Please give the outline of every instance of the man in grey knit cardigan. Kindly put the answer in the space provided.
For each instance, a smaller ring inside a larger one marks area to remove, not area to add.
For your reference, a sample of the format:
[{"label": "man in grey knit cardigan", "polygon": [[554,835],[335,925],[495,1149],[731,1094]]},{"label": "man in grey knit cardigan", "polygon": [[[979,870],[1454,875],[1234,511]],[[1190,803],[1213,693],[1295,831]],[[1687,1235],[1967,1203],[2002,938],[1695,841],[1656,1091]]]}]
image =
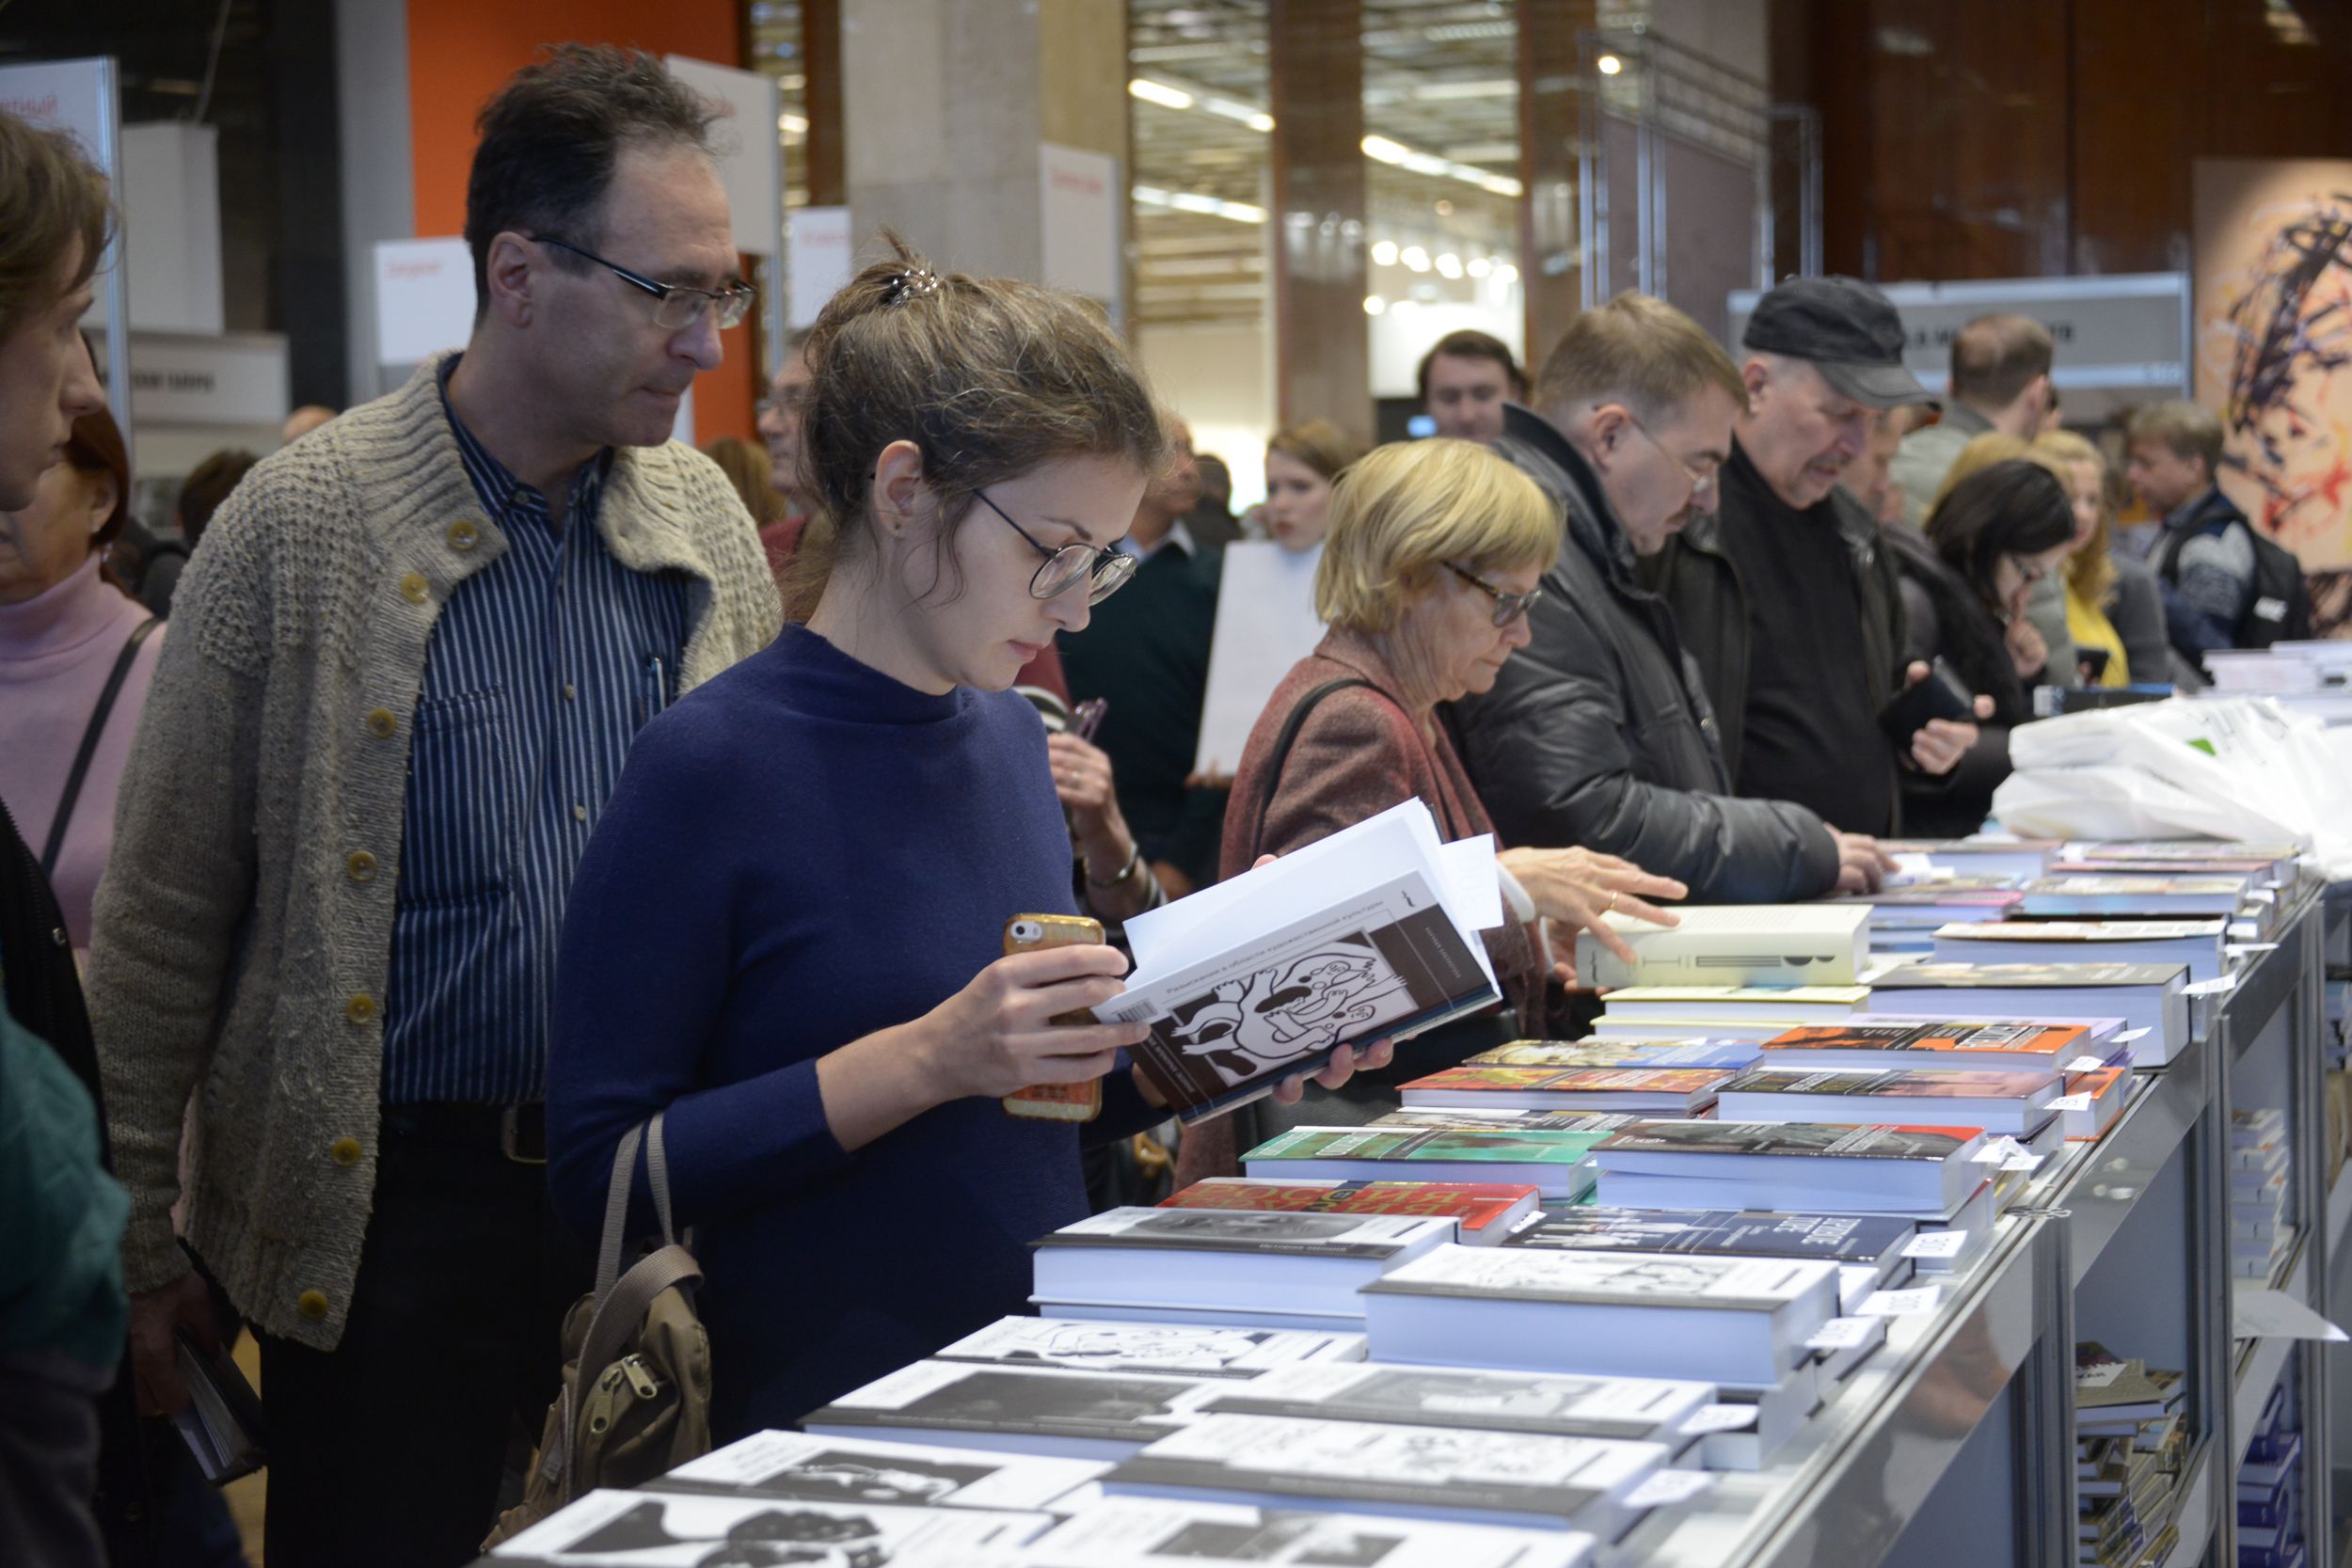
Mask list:
[{"label": "man in grey knit cardigan", "polygon": [[[536,1418],[555,1386],[561,1309],[587,1282],[584,1256],[550,1217],[541,1166],[544,1036],[558,930],[572,873],[637,728],[671,700],[771,641],[781,610],[752,521],[717,467],[668,436],[683,394],[748,305],[708,137],[713,111],[645,55],[567,46],[517,75],[484,110],[467,205],[480,309],[469,346],[258,466],[216,515],[178,587],[173,627],[123,784],[113,860],[99,892],[89,988],[120,1175],[133,1198],[125,1250],[134,1357],[150,1409],[182,1404],[171,1337],[202,1318],[191,1251],[257,1330],[272,1437],[266,1553],[274,1568],[378,1563],[434,1568],[467,1561],[491,1524],[513,1417]],[[174,1236],[171,1205],[183,1197],[186,1250]]]}]

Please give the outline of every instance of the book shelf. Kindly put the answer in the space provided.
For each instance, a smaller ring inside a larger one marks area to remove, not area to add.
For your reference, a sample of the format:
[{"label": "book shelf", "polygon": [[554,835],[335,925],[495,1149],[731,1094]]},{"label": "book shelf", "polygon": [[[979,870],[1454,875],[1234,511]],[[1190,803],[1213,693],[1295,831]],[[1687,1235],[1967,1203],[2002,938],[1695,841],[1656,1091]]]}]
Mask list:
[{"label": "book shelf", "polygon": [[2333,1469],[2324,1359],[2308,1341],[2232,1337],[2230,1110],[2275,1104],[2287,1113],[2295,1240],[2265,1282],[2327,1316],[2346,1307],[2330,1287],[2352,1229],[2352,1166],[2330,1192],[2327,1181],[2322,985],[2328,952],[2343,953],[2352,904],[2307,882],[2284,891],[2271,947],[2233,958],[2234,986],[2195,1002],[2195,1043],[2163,1069],[2136,1073],[2129,1101],[2105,1137],[2054,1155],[1998,1225],[1994,1244],[1965,1274],[1947,1279],[1936,1311],[1891,1321],[1888,1342],[1760,1473],[1728,1475],[1697,1507],[1627,1541],[1616,1560],[1675,1568],[1799,1568],[1803,1565],[2070,1564],[2075,1560],[2074,1344],[2086,1338],[2187,1373],[2191,1442],[2169,1565],[2236,1563],[2234,1487],[2241,1454],[2273,1388],[2293,1378],[2301,1414],[2304,1528],[2313,1567],[2332,1563],[2330,1486]]}]

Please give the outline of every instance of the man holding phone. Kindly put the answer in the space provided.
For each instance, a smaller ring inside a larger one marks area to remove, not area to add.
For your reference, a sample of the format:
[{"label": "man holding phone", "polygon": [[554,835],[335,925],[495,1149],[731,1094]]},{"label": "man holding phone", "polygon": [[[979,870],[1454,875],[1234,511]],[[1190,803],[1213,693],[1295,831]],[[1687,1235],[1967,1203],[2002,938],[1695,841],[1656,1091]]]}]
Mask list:
[{"label": "man holding phone", "polygon": [[1947,776],[1976,739],[1976,725],[1963,717],[1931,717],[1911,729],[1889,705],[1931,675],[1926,662],[1901,663],[1905,617],[1892,562],[1880,544],[1877,523],[1837,483],[1867,442],[1871,412],[1932,400],[1900,360],[1905,336],[1897,311],[1877,290],[1853,278],[1794,278],[1760,299],[1743,336],[1746,410],[1738,417],[1716,514],[1699,515],[1643,568],[1668,602],[1715,705],[1725,762],[1740,796],[1797,801],[1848,832],[1884,835],[1899,831],[1903,775]]}]

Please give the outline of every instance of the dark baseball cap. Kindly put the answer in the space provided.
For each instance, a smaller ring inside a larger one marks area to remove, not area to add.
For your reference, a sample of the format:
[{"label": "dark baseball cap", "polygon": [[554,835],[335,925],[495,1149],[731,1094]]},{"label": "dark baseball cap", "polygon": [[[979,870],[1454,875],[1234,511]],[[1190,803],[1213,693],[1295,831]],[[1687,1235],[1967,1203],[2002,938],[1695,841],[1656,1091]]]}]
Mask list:
[{"label": "dark baseball cap", "polygon": [[1882,409],[1938,401],[1901,362],[1906,336],[1896,309],[1878,290],[1862,280],[1842,277],[1791,278],[1762,295],[1749,320],[1742,341],[1745,348],[1812,361],[1837,392],[1868,407]]}]

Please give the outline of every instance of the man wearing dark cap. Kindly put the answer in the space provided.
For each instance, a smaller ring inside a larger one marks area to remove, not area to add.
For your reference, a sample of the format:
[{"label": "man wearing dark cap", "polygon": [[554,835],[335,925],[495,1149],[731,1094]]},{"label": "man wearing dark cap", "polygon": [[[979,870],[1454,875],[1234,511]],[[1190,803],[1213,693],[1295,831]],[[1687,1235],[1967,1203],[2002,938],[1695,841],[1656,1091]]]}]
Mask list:
[{"label": "man wearing dark cap", "polygon": [[1973,724],[1933,721],[1899,756],[1877,719],[1900,686],[1927,677],[1926,664],[1903,665],[1904,613],[1892,561],[1879,545],[1877,523],[1837,483],[1865,446],[1872,411],[1934,400],[1900,361],[1905,337],[1896,309],[1871,286],[1848,278],[1804,278],[1785,283],[1760,299],[1743,339],[1748,410],[1738,419],[1717,514],[1695,515],[1683,533],[1645,565],[1656,588],[1669,600],[1720,716],[1724,754],[1739,796],[1798,801],[1844,832],[1883,835],[1899,832],[1903,774],[1946,775],[1976,737]]}]

